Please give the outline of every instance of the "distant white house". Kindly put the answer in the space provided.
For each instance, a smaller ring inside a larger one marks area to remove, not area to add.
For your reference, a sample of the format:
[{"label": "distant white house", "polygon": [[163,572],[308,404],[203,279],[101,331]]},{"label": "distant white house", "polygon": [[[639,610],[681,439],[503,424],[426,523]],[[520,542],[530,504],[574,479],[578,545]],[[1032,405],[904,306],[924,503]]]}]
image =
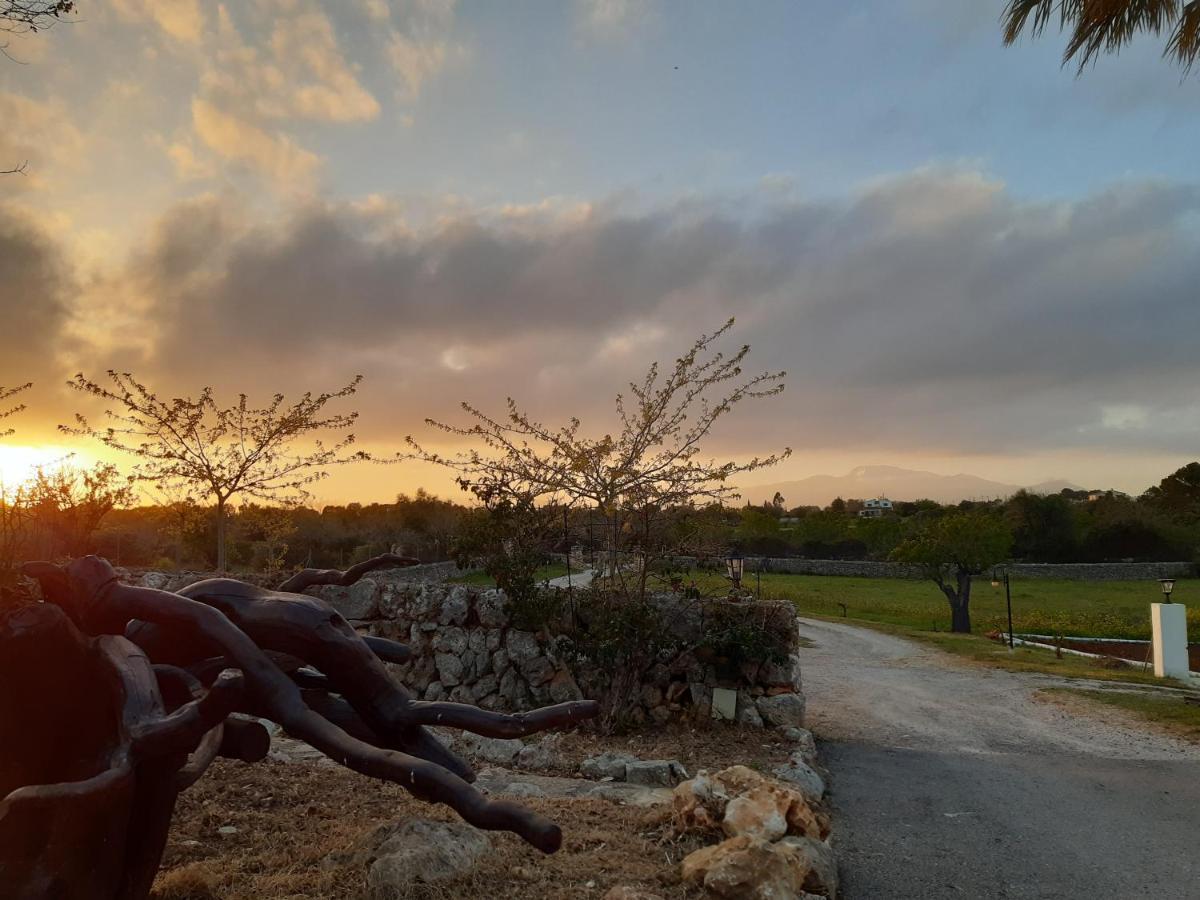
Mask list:
[{"label": "distant white house", "polygon": [[864,501],[863,507],[858,513],[859,517],[866,518],[881,517],[886,513],[891,511],[893,507],[892,501],[885,498],[875,498]]}]

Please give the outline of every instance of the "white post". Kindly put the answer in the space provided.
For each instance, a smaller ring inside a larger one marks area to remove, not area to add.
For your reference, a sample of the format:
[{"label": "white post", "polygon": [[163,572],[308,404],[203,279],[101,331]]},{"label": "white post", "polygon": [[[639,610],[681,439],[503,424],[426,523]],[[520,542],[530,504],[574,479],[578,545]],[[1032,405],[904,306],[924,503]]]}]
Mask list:
[{"label": "white post", "polygon": [[1181,603],[1152,603],[1151,608],[1154,671],[1156,677],[1174,677],[1186,680],[1189,676],[1189,662],[1187,640],[1186,606]]}]

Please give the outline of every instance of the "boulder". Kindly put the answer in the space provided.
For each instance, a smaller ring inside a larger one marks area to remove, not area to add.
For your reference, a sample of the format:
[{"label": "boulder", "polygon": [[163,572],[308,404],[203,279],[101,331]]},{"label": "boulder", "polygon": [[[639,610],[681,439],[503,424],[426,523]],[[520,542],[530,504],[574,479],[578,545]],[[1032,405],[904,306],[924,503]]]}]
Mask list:
[{"label": "boulder", "polygon": [[773,776],[793,786],[800,791],[808,802],[813,803],[818,802],[824,795],[826,787],[822,777],[806,763],[801,752],[797,751],[792,756],[787,764],[773,769]]},{"label": "boulder", "polygon": [[423,698],[425,701],[434,702],[443,699],[446,693],[445,689],[441,682],[436,680],[430,682],[425,690]]},{"label": "boulder", "polygon": [[780,846],[802,857],[803,861],[802,865],[809,870],[803,886],[806,891],[830,898],[836,898],[839,886],[837,862],[834,852],[827,842],[801,836],[787,836],[779,841]]},{"label": "boulder", "polygon": [[755,704],[758,712],[766,723],[778,727],[803,727],[805,715],[805,701],[803,695],[795,693],[783,693],[772,696],[760,697]]},{"label": "boulder", "polygon": [[768,841],[743,835],[694,852],[683,860],[680,874],[686,883],[700,885],[716,896],[741,900],[793,900],[800,897],[808,872],[803,868],[803,857]]},{"label": "boulder", "polygon": [[492,846],[485,833],[463,823],[449,823],[417,819],[379,827],[365,841],[359,851],[360,857],[370,860],[366,881],[369,893],[374,897],[387,898],[405,895],[415,886],[433,884],[462,876],[474,870],[483,856]]}]

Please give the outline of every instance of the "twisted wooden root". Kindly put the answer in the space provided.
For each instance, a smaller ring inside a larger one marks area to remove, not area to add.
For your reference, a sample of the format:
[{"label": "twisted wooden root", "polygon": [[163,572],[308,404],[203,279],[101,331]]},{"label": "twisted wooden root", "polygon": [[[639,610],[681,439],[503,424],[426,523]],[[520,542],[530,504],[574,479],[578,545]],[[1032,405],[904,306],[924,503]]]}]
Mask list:
[{"label": "twisted wooden root", "polygon": [[[399,783],[419,798],[452,806],[467,822],[484,829],[513,831],[543,852],[553,852],[561,845],[561,832],[553,822],[512,802],[490,800],[469,785],[470,768],[421,726],[435,724],[464,728],[487,736],[514,737],[595,717],[599,708],[593,701],[576,701],[516,715],[491,712],[462,704],[417,702],[388,676],[379,655],[403,656],[394,642],[365,642],[336,611],[316,598],[262,589],[228,579],[214,579],[188,586],[177,594],[120,584],[106,561],[87,556],[62,570],[36,563],[27,570],[41,581],[47,598],[62,605],[91,634],[120,634],[133,619],[128,634],[156,660],[164,663],[212,665],[214,657],[244,673],[246,710],[270,719],[336,761],[363,774]],[[334,687],[345,701],[337,701],[323,690],[304,692],[264,651],[286,654],[314,667],[323,677],[319,687]],[[209,703],[213,708],[233,691],[226,685]],[[190,705],[179,721],[199,716],[202,709]]]}]

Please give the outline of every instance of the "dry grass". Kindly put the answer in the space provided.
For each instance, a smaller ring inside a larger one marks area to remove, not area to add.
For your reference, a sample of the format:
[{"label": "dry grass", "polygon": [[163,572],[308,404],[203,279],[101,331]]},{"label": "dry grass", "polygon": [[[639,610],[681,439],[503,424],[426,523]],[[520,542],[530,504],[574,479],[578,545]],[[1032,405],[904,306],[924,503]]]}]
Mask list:
[{"label": "dry grass", "polygon": [[[456,820],[450,809],[418,802],[396,786],[377,782],[332,765],[266,762],[253,765],[220,761],[180,799],[154,896],[159,900],[275,900],[279,898],[352,898],[364,896],[365,870],[345,852],[376,826],[408,818]],[[668,809],[636,809],[597,799],[535,798],[521,801],[561,823],[565,837],[562,850],[546,857],[509,834],[493,834],[493,850],[470,877],[414,890],[408,896],[416,900],[486,897],[490,900],[598,898],[617,884],[637,885],[666,899],[699,896],[678,882],[678,861],[705,842],[696,836],[677,837],[671,830]],[[676,726],[653,733],[605,739],[582,733],[563,735],[560,749],[573,764],[604,749],[632,753],[642,758],[677,758],[691,771],[740,763],[764,770],[785,760],[790,747],[763,731],[716,724],[697,728]],[[217,830],[229,824],[239,831],[223,838]]]}]

